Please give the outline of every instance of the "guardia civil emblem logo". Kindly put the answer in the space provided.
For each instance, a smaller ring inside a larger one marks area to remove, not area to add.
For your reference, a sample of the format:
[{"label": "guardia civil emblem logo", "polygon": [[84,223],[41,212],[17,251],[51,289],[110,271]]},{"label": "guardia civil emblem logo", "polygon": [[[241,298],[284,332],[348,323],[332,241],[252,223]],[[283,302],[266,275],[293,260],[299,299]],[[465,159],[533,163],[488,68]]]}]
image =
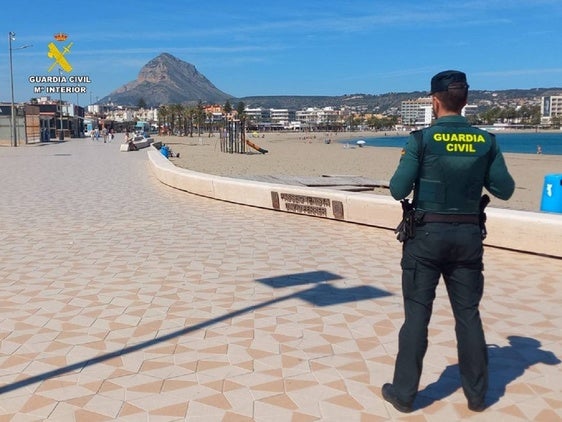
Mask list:
[{"label": "guardia civil emblem logo", "polygon": [[68,38],[68,35],[64,33],[58,33],[54,35],[55,40],[59,43],[61,43],[61,49],[53,42],[48,43],[48,51],[47,56],[51,59],[53,59],[53,61],[48,69],[48,72],[51,72],[58,63],[61,69],[68,73],[72,71],[72,66],[67,59],[67,55],[69,54],[73,44],[73,42],[69,42],[68,44],[64,45],[64,44]]}]

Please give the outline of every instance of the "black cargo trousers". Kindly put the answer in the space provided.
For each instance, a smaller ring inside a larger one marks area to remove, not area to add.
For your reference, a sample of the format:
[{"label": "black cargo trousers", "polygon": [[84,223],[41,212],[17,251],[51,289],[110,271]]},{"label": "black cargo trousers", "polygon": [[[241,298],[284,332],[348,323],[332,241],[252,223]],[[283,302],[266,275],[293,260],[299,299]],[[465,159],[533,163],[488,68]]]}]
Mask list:
[{"label": "black cargo trousers", "polygon": [[398,398],[405,403],[412,403],[418,390],[424,357],[428,344],[428,329],[437,287],[441,274],[444,280],[455,319],[455,327],[461,382],[465,395],[470,402],[483,402],[488,386],[488,358],[486,344],[479,311],[479,304],[483,294],[483,246],[479,224],[459,223],[426,223],[416,227],[414,238],[408,240],[403,244],[402,271],[402,287],[404,303],[405,319],[399,334],[399,350],[397,356],[393,384]]}]

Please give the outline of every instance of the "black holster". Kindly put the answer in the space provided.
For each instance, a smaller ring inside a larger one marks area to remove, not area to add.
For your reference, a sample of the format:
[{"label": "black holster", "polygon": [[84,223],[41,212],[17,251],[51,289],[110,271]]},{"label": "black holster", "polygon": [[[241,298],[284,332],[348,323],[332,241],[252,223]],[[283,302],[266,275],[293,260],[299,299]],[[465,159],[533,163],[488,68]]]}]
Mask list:
[{"label": "black holster", "polygon": [[397,238],[400,242],[404,242],[408,239],[414,238],[415,234],[415,211],[413,206],[408,199],[404,199],[400,201],[401,203],[403,212],[401,221],[395,230],[396,235],[397,233]]},{"label": "black holster", "polygon": [[481,237],[483,241],[487,236],[487,231],[485,223],[486,223],[487,217],[485,212],[484,211],[487,205],[489,204],[490,200],[489,195],[485,194],[481,197],[479,205],[479,222],[481,233]]}]

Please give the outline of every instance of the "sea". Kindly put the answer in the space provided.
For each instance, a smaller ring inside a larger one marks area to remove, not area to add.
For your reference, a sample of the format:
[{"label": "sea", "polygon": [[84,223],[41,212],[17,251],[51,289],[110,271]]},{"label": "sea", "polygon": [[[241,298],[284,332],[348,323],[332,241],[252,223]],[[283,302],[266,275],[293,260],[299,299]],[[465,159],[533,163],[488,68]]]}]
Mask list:
[{"label": "sea", "polygon": [[[495,134],[498,143],[502,152],[511,153],[532,154],[536,154],[539,145],[543,154],[550,155],[562,155],[562,130],[559,132],[547,132],[503,133],[499,131],[490,132]],[[367,138],[362,139],[365,147],[373,146],[380,147],[394,147],[401,148],[405,146],[407,142],[409,133],[402,136],[395,136],[393,131],[393,135],[379,137]],[[342,141],[342,143],[351,145],[356,143],[357,139],[350,141]]]}]

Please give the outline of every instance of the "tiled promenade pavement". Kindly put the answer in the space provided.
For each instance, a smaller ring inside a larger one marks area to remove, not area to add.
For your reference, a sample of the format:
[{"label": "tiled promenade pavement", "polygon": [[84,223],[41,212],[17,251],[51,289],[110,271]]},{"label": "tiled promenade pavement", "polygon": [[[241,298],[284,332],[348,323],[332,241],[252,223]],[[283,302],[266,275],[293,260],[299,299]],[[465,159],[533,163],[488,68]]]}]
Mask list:
[{"label": "tiled promenade pavement", "polygon": [[483,421],[562,420],[562,261],[490,248],[486,249],[486,291],[482,309],[490,350],[491,386],[488,398],[489,407],[483,414],[469,412],[459,386],[453,325],[444,287],[440,285],[431,326],[431,338],[415,412],[404,416],[381,399],[380,386],[391,379],[402,312],[400,289],[400,247],[391,232],[375,228],[264,210],[210,200],[168,188],[154,179],[145,152],[118,153],[118,144],[95,143],[88,139],[34,147],[0,148],[1,203],[0,208],[0,421],[304,421],[362,422],[400,419],[446,421],[470,418]]}]

